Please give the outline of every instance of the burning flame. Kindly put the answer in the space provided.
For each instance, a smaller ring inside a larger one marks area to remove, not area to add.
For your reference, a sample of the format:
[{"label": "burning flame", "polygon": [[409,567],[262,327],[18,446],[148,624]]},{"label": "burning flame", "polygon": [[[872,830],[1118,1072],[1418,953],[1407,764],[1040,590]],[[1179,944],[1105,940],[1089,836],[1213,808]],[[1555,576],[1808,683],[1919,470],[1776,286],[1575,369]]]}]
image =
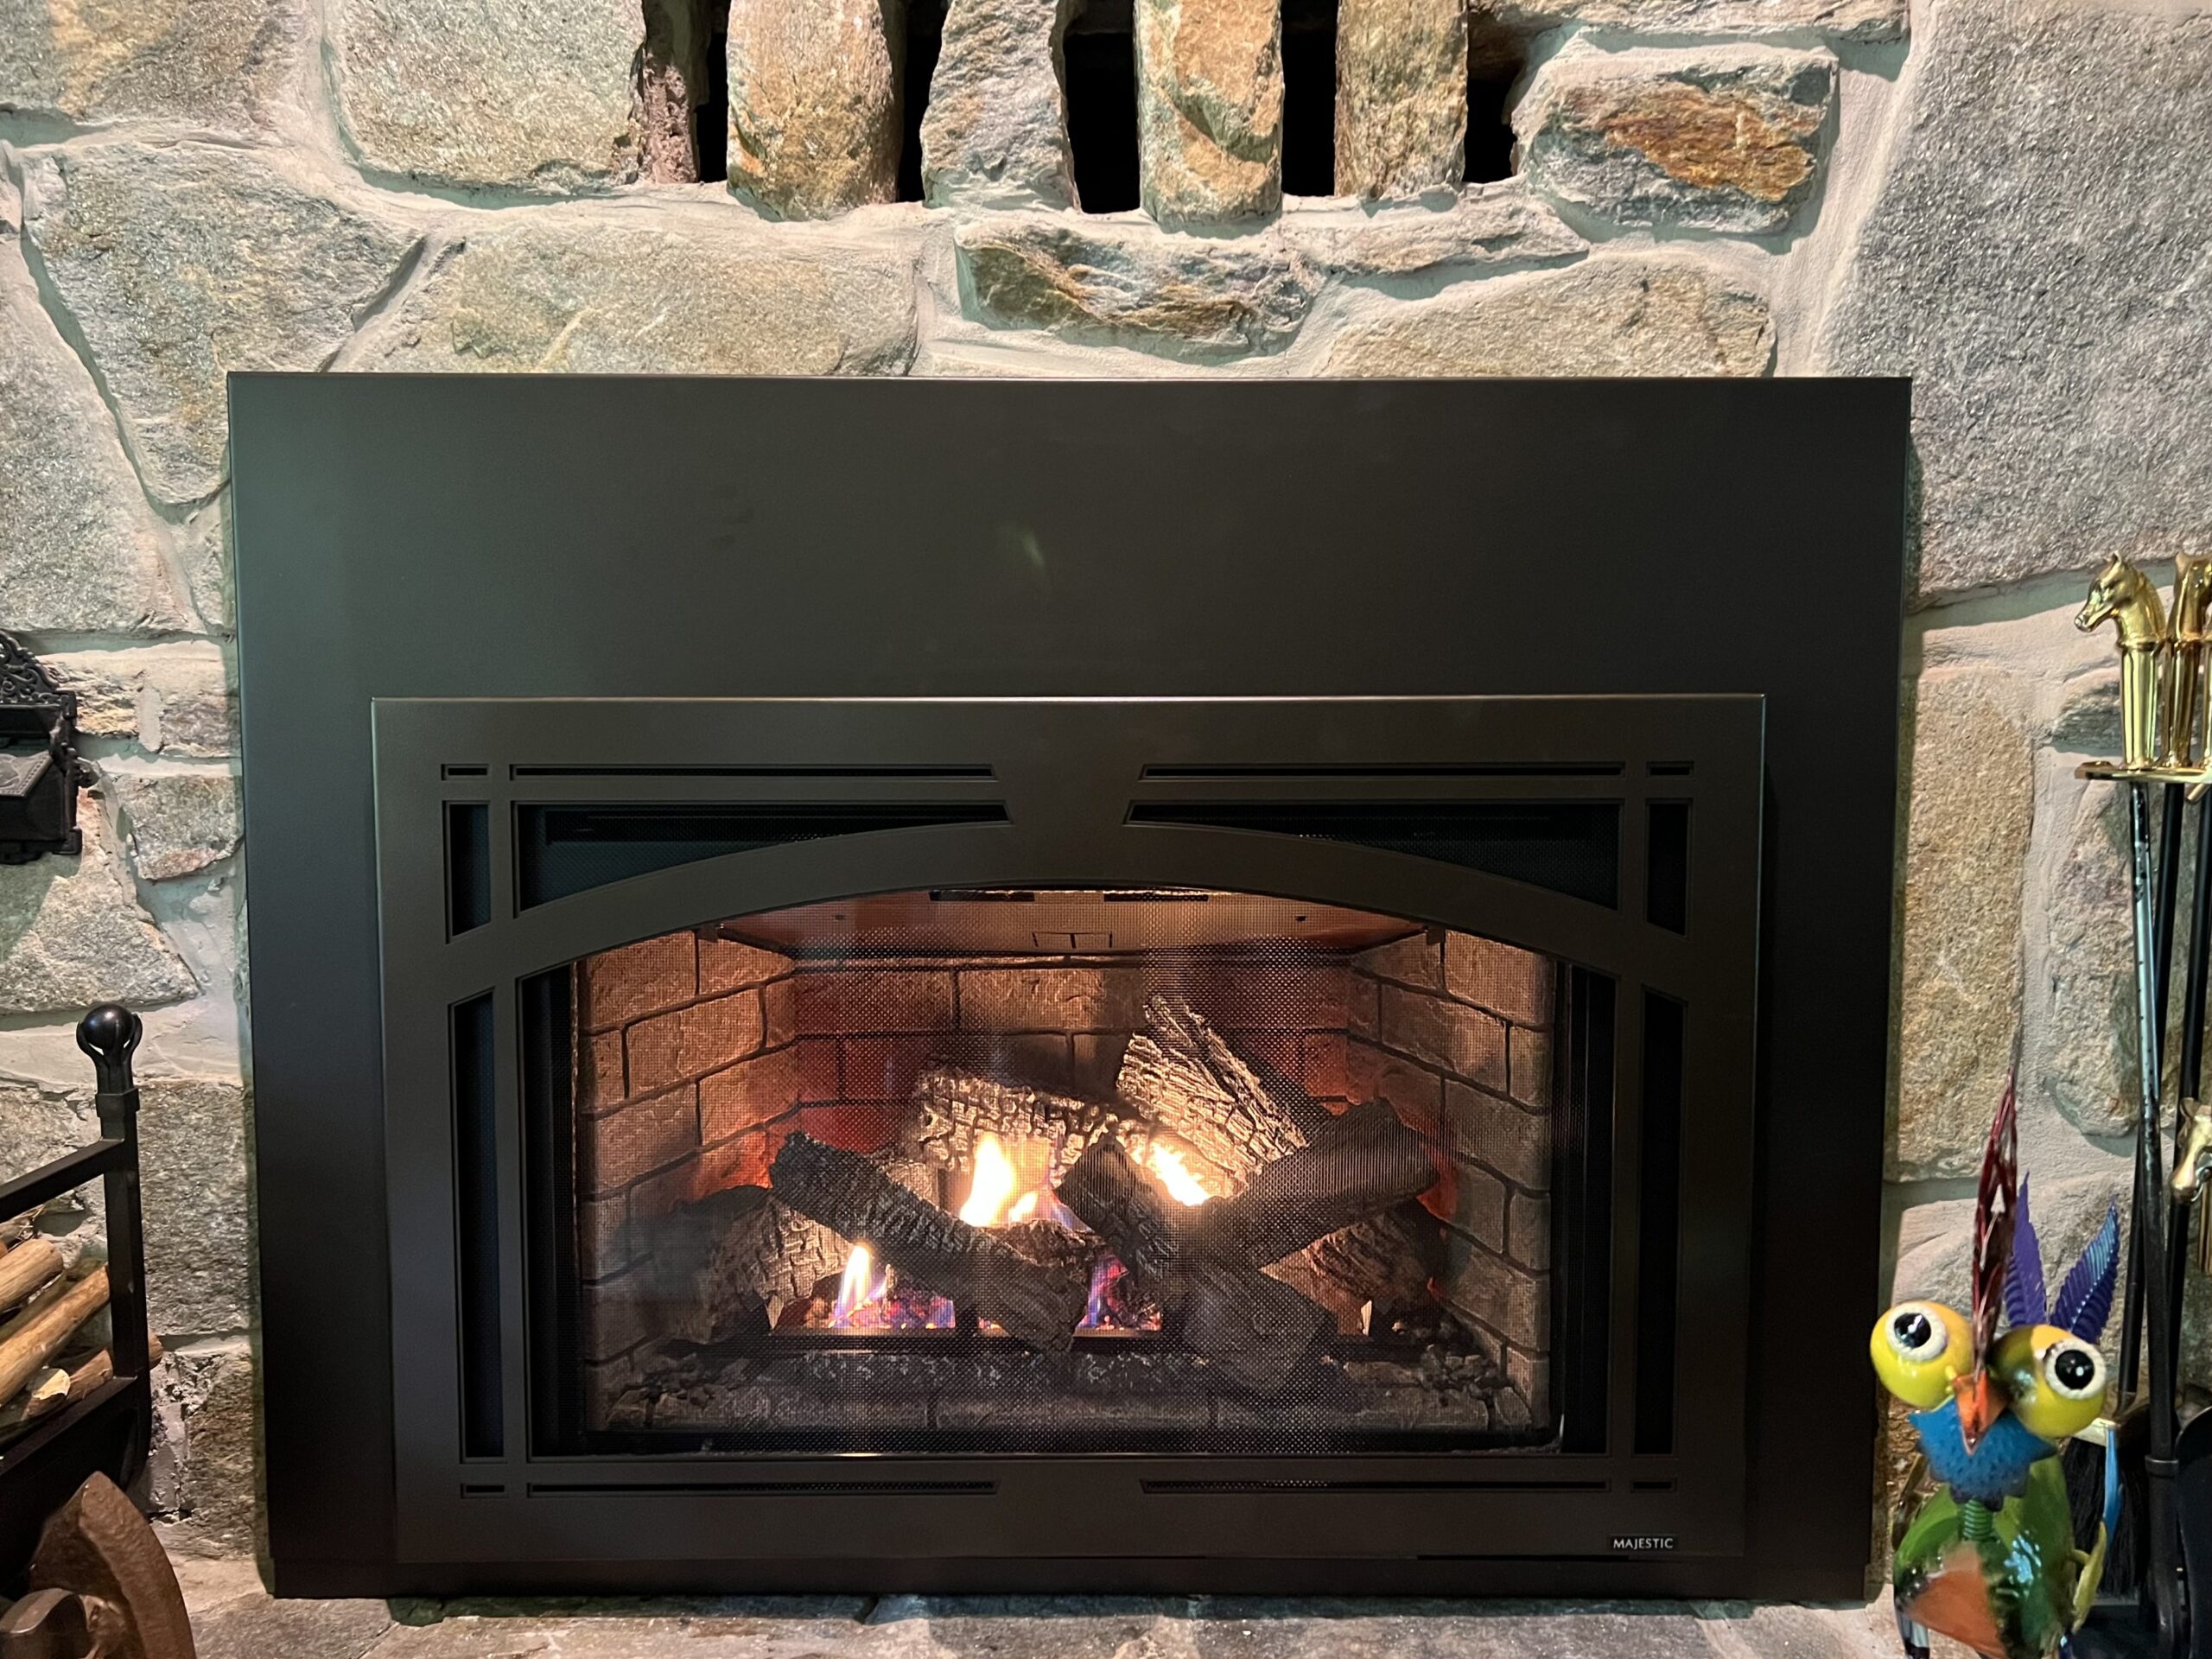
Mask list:
[{"label": "burning flame", "polygon": [[1015,1195],[1018,1181],[1016,1171],[997,1136],[986,1133],[976,1137],[969,1194],[958,1212],[958,1219],[974,1226],[987,1226],[1001,1223]]},{"label": "burning flame", "polygon": [[1189,1169],[1179,1153],[1155,1141],[1148,1148],[1147,1159],[1153,1171],[1177,1202],[1186,1206],[1195,1206],[1208,1202],[1212,1195]]},{"label": "burning flame", "polygon": [[[1041,1141],[1020,1141],[1010,1149],[996,1135],[979,1134],[973,1147],[969,1192],[957,1213],[971,1226],[989,1227],[1045,1219],[1079,1231],[1083,1224],[1059,1200],[1052,1185],[1052,1149]],[[888,1265],[879,1266],[867,1246],[855,1243],[848,1257],[825,1324],[833,1329],[873,1331],[956,1328],[956,1308],[948,1300],[898,1286]],[[1109,1255],[1096,1264],[1081,1331],[1156,1330],[1159,1315],[1123,1286],[1124,1268]],[[1178,1203],[1188,1206],[1202,1205],[1212,1197],[1175,1148],[1155,1143],[1147,1148],[1146,1163]],[[1001,1334],[987,1319],[978,1327],[987,1334]]]},{"label": "burning flame", "polygon": [[827,1322],[830,1329],[870,1330],[953,1329],[957,1313],[952,1303],[945,1299],[894,1290],[891,1268],[875,1266],[871,1251],[863,1244],[855,1244],[849,1255]]},{"label": "burning flame", "polygon": [[850,1325],[859,1309],[884,1301],[888,1293],[888,1272],[876,1273],[871,1253],[865,1245],[855,1244],[844,1268],[831,1314],[832,1324],[841,1326]]}]

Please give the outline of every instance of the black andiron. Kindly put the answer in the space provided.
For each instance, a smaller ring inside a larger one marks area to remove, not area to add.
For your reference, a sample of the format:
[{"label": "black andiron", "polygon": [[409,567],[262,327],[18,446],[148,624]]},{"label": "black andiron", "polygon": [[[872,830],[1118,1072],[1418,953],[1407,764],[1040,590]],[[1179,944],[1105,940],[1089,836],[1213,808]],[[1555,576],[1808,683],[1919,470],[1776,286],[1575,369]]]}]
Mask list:
[{"label": "black andiron", "polygon": [[[98,1179],[105,1194],[107,1262],[73,1279],[49,1243],[33,1236],[0,1254],[0,1281],[22,1309],[0,1325],[0,1406],[16,1414],[16,1437],[0,1442],[0,1658],[191,1659],[191,1639],[181,1596],[157,1540],[119,1491],[138,1478],[147,1461],[152,1416],[136,1114],[140,1105],[130,1060],[143,1032],[138,1016],[112,1003],[92,1009],[78,1026],[77,1042],[95,1064],[99,1137],[90,1144],[0,1185],[0,1224],[31,1214],[59,1197]],[[87,1320],[105,1305],[111,1329],[107,1348],[66,1372],[52,1363],[77,1342]]]}]

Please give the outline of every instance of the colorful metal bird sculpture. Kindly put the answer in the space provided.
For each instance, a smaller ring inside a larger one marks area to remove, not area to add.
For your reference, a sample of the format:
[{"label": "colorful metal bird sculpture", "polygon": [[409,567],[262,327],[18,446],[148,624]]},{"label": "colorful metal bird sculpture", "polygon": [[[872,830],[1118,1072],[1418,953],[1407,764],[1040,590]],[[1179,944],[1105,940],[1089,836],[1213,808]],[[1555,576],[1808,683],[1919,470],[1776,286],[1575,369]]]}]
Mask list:
[{"label": "colorful metal bird sculpture", "polygon": [[1931,1301],[1908,1301],[1885,1313],[1871,1336],[1870,1351],[1882,1383],[1907,1405],[1929,1469],[1945,1488],[1929,1497],[1899,1542],[1893,1580],[1898,1629],[1909,1659],[1926,1659],[1931,1631],[1958,1641],[1990,1659],[2044,1659],[2069,1652],[2069,1638],[2093,1597],[2118,1498],[2109,1464],[2104,1534],[2088,1554],[2076,1550],[2057,1452],[2064,1440],[2087,1430],[2102,1408],[2107,1377],[2096,1344],[2109,1313],[2120,1253],[2116,1206],[2050,1303],[2024,1179],[2018,1178],[2016,1088],[2009,1081],[1986,1147],[1976,1204],[1970,1314]]}]

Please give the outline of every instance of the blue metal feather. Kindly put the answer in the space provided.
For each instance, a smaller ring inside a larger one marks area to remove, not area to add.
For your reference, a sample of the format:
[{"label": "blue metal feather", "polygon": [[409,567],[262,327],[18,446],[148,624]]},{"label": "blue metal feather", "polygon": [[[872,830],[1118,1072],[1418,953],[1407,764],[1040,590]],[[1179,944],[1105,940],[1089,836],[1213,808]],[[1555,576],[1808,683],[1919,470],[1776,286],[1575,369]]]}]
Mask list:
[{"label": "blue metal feather", "polygon": [[2063,1282],[2051,1313],[2051,1322],[2092,1344],[2101,1339],[2110,1310],[2117,1275],[2120,1236],[2116,1201],[2109,1208],[2104,1223]]},{"label": "blue metal feather", "polygon": [[2030,1178],[2023,1174],[2019,1185],[2014,1230],[2005,1292],[2006,1320],[2011,1327],[2023,1327],[2043,1324],[2049,1316],[2049,1305],[2038,1239],[2030,1216]]}]

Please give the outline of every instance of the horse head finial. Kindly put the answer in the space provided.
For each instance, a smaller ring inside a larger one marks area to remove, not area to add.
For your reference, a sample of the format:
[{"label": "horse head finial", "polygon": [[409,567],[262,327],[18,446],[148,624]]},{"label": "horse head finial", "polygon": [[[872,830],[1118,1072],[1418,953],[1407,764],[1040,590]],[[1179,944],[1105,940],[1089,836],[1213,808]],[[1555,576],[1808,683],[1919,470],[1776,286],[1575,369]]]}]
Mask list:
[{"label": "horse head finial", "polygon": [[2115,555],[2095,580],[2075,620],[2077,628],[2088,632],[2109,619],[2115,624],[2121,656],[2121,690],[2124,766],[2133,772],[2156,765],[2164,663],[2170,639],[2165,612],[2157,587],[2123,557]]},{"label": "horse head finial", "polygon": [[2115,555],[2094,580],[2075,619],[2075,626],[2081,632],[2091,632],[2108,620],[2115,618],[2130,601],[2137,599],[2148,582],[2122,556]]}]

